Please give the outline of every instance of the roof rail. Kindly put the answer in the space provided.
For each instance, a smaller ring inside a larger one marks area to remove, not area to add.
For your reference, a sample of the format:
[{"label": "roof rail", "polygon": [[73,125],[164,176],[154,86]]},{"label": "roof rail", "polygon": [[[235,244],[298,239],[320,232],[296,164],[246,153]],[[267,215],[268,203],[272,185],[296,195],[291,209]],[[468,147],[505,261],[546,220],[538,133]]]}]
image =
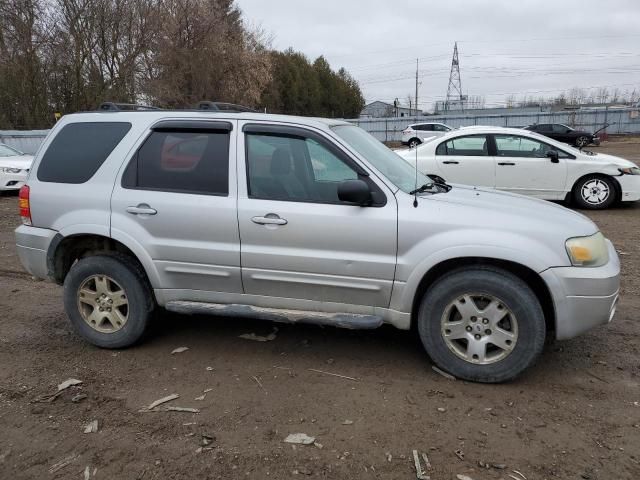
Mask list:
[{"label": "roof rail", "polygon": [[241,112],[251,112],[255,113],[255,110],[245,106],[236,104],[222,102],[202,101],[197,104],[195,108],[198,110],[205,110],[220,111],[240,113]]},{"label": "roof rail", "polygon": [[98,110],[103,111],[133,111],[156,110],[160,110],[160,108],[152,106],[136,104],[125,103],[109,102],[102,102],[98,108]]}]

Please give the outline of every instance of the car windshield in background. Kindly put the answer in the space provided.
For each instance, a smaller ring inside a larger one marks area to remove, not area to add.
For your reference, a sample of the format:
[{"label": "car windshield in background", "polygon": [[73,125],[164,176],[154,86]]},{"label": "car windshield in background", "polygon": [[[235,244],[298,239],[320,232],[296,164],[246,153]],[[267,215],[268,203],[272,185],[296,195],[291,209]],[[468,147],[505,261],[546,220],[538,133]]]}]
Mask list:
[{"label": "car windshield in background", "polygon": [[340,125],[332,127],[333,131],[351,147],[369,162],[389,180],[400,189],[406,193],[411,192],[417,186],[432,182],[426,176],[418,171],[416,180],[416,169],[368,133],[358,127],[351,125]]},{"label": "car windshield in background", "polygon": [[19,156],[23,155],[22,153],[12,148],[5,145],[0,145],[0,157],[6,157]]}]

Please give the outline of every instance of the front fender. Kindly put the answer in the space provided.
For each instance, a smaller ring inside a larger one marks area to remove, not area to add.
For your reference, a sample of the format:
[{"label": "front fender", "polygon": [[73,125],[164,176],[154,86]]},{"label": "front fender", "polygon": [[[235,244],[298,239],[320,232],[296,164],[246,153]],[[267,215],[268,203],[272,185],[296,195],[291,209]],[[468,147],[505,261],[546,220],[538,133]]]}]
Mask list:
[{"label": "front fender", "polygon": [[[512,262],[526,267],[536,272],[540,272],[552,266],[566,266],[569,258],[564,258],[555,251],[544,244],[525,236],[500,231],[501,241],[496,243],[496,232],[480,232],[476,230],[466,232],[458,230],[454,234],[443,234],[430,237],[425,239],[403,255],[398,257],[398,265],[391,303],[391,309],[403,312],[411,312],[415,295],[422,280],[429,271],[441,263],[450,260],[468,258],[484,258]],[[465,238],[473,238],[477,243],[459,241]],[[492,238],[491,242],[485,240],[485,238]]]}]

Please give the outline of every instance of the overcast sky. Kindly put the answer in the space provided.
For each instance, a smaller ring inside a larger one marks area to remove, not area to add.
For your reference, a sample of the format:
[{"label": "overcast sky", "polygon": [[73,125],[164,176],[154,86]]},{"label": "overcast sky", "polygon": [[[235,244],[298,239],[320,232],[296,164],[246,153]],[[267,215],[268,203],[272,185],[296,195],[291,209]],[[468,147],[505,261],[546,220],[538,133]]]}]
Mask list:
[{"label": "overcast sky", "polygon": [[335,69],[344,67],[359,81],[367,102],[375,100],[391,101],[398,97],[404,104],[408,95],[414,96],[416,59],[420,59],[419,103],[421,108],[431,110],[434,100],[442,100],[446,96],[453,44],[458,41],[463,92],[469,95],[484,95],[488,104],[500,104],[508,94],[550,96],[573,87],[608,87],[640,91],[640,0],[443,0],[439,1],[401,0],[237,0],[248,22],[262,27],[273,36],[273,47],[281,50],[292,47],[313,59],[323,54]]}]

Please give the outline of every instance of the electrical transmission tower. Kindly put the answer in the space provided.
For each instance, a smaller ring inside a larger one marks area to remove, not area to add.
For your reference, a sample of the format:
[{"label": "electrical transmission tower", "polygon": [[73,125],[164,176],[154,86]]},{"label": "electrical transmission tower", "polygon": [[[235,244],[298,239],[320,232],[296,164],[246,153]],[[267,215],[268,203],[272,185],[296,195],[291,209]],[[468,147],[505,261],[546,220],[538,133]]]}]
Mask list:
[{"label": "electrical transmission tower", "polygon": [[459,64],[459,59],[457,45],[456,41],[454,48],[447,93],[445,104],[445,110],[450,110],[452,106],[458,105],[461,110],[464,111],[464,103],[467,99],[467,96],[462,94],[461,78]]}]

